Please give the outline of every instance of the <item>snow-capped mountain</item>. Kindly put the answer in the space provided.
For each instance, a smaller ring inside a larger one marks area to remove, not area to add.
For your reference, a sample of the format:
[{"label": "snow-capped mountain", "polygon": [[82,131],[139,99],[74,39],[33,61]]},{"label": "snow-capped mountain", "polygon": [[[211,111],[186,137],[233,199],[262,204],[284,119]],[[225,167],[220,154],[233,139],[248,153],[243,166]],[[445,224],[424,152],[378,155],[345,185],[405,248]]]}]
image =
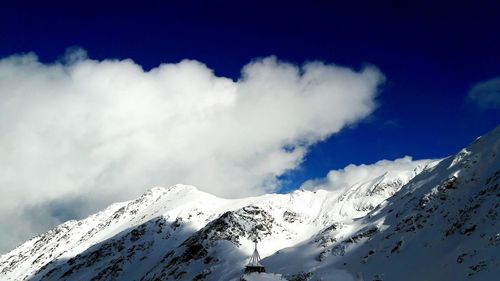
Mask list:
[{"label": "snow-capped mountain", "polygon": [[351,224],[334,223],[304,243],[281,251],[263,261],[270,270],[281,272],[304,272],[315,279],[327,280],[341,270],[362,280],[498,280],[500,273],[500,228],[499,223],[500,189],[500,127],[487,135],[478,139],[457,154],[443,160],[435,166],[426,169],[401,188],[398,192],[361,219],[354,220]]},{"label": "snow-capped mountain", "polygon": [[[440,162],[430,161],[403,172],[386,171],[367,180],[335,191],[318,190],[314,191],[298,190],[288,194],[273,194],[241,199],[222,199],[186,185],[150,189],[136,200],[113,204],[104,210],[80,221],[70,221],[30,240],[0,258],[0,280],[238,280],[253,248],[253,239],[259,240],[259,251],[268,270],[278,274],[285,280],[353,280],[357,276],[366,280],[458,280],[492,275],[499,266],[497,253],[500,239],[497,222],[500,168],[497,156],[500,143],[500,128],[483,137],[459,153]],[[408,277],[403,274],[424,268],[432,271],[426,276],[437,276],[441,278],[422,278],[422,271]]]}]

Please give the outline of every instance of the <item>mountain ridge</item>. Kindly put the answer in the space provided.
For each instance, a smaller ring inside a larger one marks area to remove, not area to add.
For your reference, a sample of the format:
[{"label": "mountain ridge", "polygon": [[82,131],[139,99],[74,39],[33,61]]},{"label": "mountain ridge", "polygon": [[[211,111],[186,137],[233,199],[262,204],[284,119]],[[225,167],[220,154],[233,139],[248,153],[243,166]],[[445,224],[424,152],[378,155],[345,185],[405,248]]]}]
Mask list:
[{"label": "mountain ridge", "polygon": [[343,268],[353,276],[361,276],[369,280],[494,280],[500,272],[500,260],[498,254],[500,235],[498,228],[498,215],[500,191],[500,162],[498,156],[500,149],[500,127],[484,136],[478,139],[455,155],[445,158],[441,162],[417,175],[394,195],[390,197],[375,209],[350,226],[354,227],[346,230],[342,225],[333,226],[331,230],[295,248],[287,249],[282,256],[276,255],[262,261],[273,270],[282,271],[291,271],[302,266],[296,263],[282,264],[287,260],[287,256],[296,256],[301,253],[308,253],[297,260],[309,264],[301,269],[315,268],[315,276],[328,274],[329,268]]},{"label": "mountain ridge", "polygon": [[[391,267],[386,273],[375,270],[390,261],[396,264],[409,259],[408,248],[419,254],[408,241],[437,245],[435,241],[419,234],[426,233],[442,236],[443,230],[435,225],[446,225],[451,233],[443,238],[443,245],[459,243],[456,233],[477,239],[472,224],[461,223],[458,204],[468,217],[467,221],[474,221],[477,215],[460,196],[474,196],[483,192],[480,215],[497,212],[493,199],[498,196],[499,164],[497,154],[499,149],[500,129],[497,128],[458,153],[439,161],[431,161],[395,175],[389,171],[375,175],[369,180],[332,191],[320,190],[297,190],[287,194],[271,194],[239,199],[223,199],[188,185],[177,185],[167,188],[153,187],[136,199],[113,204],[99,212],[79,221],[68,221],[42,235],[34,237],[0,258],[0,280],[237,280],[253,248],[253,240],[257,240],[264,264],[272,272],[280,273],[289,280],[324,280],[334,274],[338,280],[352,280],[361,274],[370,280],[398,280],[403,274]],[[498,260],[484,244],[480,254],[467,252],[461,259],[475,260],[470,265],[463,262],[466,270],[457,270],[460,278],[472,272],[471,281],[493,272]],[[492,241],[485,243],[495,249],[499,244],[492,227],[478,222],[475,227],[483,229]],[[440,210],[450,209],[449,218],[441,218]],[[477,258],[485,255],[493,256],[485,263]],[[496,227],[496,216],[490,215],[489,223]],[[484,183],[488,177],[488,182],[474,190],[476,182]],[[437,206],[438,211],[427,211],[430,205]],[[436,280],[447,280],[445,275]],[[435,251],[431,246],[424,249]]]}]

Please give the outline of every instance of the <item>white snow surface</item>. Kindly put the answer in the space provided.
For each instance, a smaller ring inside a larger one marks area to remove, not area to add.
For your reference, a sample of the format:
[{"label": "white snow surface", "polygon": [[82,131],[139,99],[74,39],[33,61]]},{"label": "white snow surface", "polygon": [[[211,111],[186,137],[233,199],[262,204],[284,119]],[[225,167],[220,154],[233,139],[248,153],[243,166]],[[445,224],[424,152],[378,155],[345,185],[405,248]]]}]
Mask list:
[{"label": "white snow surface", "polygon": [[0,280],[239,280],[254,248],[253,239],[259,240],[258,249],[268,274],[251,274],[252,280],[325,280],[492,280],[498,276],[500,235],[498,224],[498,207],[500,168],[498,157],[500,142],[500,127],[456,154],[439,162],[430,161],[406,171],[389,171],[335,192],[298,190],[288,194],[272,194],[240,199],[222,199],[187,185],[176,185],[168,188],[154,187],[135,200],[113,204],[104,210],[79,221],[69,221],[41,235],[36,236],[0,258]]},{"label": "white snow surface", "polygon": [[335,270],[343,269],[360,280],[416,280],[442,281],[467,280],[497,280],[500,275],[500,229],[499,225],[500,185],[500,126],[498,128],[473,143],[455,155],[445,159],[435,166],[425,170],[416,176],[393,196],[362,218],[347,224],[338,223],[334,224],[306,242],[284,250],[261,261],[270,271],[287,272],[313,271],[316,280],[334,280]]},{"label": "white snow surface", "polygon": [[260,273],[250,273],[252,274],[247,274],[243,276],[243,280],[246,281],[263,281],[280,280],[282,281],[287,280],[283,278],[281,274]]}]

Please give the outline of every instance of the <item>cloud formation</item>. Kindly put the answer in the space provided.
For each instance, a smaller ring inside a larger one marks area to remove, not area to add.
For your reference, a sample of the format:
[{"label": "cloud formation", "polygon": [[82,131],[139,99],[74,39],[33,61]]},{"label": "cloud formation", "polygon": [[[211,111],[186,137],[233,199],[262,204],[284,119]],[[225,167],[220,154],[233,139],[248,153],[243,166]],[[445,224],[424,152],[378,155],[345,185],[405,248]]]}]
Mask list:
[{"label": "cloud formation", "polygon": [[468,94],[468,99],[476,104],[483,109],[493,109],[500,108],[500,76],[492,79],[478,83],[472,87]]},{"label": "cloud formation", "polygon": [[351,186],[369,182],[384,175],[388,178],[399,178],[407,182],[415,175],[414,170],[418,167],[421,169],[436,160],[414,160],[409,156],[392,160],[381,160],[372,164],[365,164],[357,165],[351,164],[342,169],[329,171],[325,178],[306,181],[301,188],[314,190],[321,189],[332,191],[342,191]]},{"label": "cloud formation", "polygon": [[385,78],[376,68],[368,66],[359,71],[320,62],[309,62],[299,66],[270,57],[254,60],[242,68],[241,76],[237,81],[217,76],[204,64],[193,60],[161,65],[147,72],[131,60],[108,60],[98,61],[87,58],[81,49],[68,54],[64,60],[50,64],[41,63],[34,54],[15,55],[0,60],[0,189],[0,229],[10,228],[10,232],[0,232],[0,251],[10,248],[31,234],[68,218],[68,214],[82,215],[115,201],[135,197],[151,186],[167,186],[179,183],[191,184],[222,197],[239,197],[274,191],[279,187],[278,176],[299,166],[309,146],[364,118],[374,110],[377,87]]}]

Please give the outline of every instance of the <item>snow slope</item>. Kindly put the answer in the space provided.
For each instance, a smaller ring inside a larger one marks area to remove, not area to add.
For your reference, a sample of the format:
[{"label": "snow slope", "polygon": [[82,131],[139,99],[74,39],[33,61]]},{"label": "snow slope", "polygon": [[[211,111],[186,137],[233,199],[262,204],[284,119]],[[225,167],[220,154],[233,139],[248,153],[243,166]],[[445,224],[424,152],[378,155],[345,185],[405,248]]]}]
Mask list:
[{"label": "snow slope", "polygon": [[476,141],[455,155],[447,158],[434,167],[425,170],[416,176],[397,193],[363,218],[354,221],[349,225],[335,223],[308,241],[267,258],[262,262],[271,270],[279,272],[311,272],[311,280],[327,280],[341,269],[366,280],[451,280],[497,280],[500,275],[500,228],[499,224],[500,186],[500,127]]},{"label": "snow slope", "polygon": [[[308,239],[326,226],[338,221],[348,220],[363,214],[383,201],[385,197],[373,196],[372,188],[376,185],[378,190],[391,190],[386,194],[390,194],[399,188],[408,177],[407,172],[399,175],[374,175],[373,184],[362,184],[334,193],[321,190],[315,192],[300,190],[287,194],[273,194],[250,198],[227,200],[202,192],[192,186],[178,185],[168,188],[153,188],[136,200],[114,204],[104,210],[81,221],[70,221],[42,235],[35,237],[9,253],[0,257],[0,278],[7,280],[77,280],[94,278],[98,280],[114,279],[131,280],[163,278],[167,275],[170,279],[186,279],[206,275],[207,279],[224,280],[239,276],[253,247],[254,236],[260,241],[259,245],[261,256],[268,256],[283,248],[290,247]],[[410,172],[421,171],[424,167],[415,167],[415,171]]]},{"label": "snow slope", "polygon": [[[168,188],[153,188],[135,200],[114,204],[100,212],[80,221],[69,221],[44,234],[33,238],[12,251],[0,257],[0,280],[238,280],[247,261],[253,250],[253,239],[259,240],[259,251],[269,274],[253,278],[281,278],[285,280],[357,280],[432,280],[486,280],[498,273],[498,246],[500,239],[497,222],[499,166],[498,158],[499,128],[457,154],[438,163],[430,161],[406,171],[386,171],[367,180],[332,192],[298,190],[288,194],[274,194],[238,199],[222,199],[201,191],[192,186],[178,185]],[[422,268],[430,271],[424,275]]]}]

